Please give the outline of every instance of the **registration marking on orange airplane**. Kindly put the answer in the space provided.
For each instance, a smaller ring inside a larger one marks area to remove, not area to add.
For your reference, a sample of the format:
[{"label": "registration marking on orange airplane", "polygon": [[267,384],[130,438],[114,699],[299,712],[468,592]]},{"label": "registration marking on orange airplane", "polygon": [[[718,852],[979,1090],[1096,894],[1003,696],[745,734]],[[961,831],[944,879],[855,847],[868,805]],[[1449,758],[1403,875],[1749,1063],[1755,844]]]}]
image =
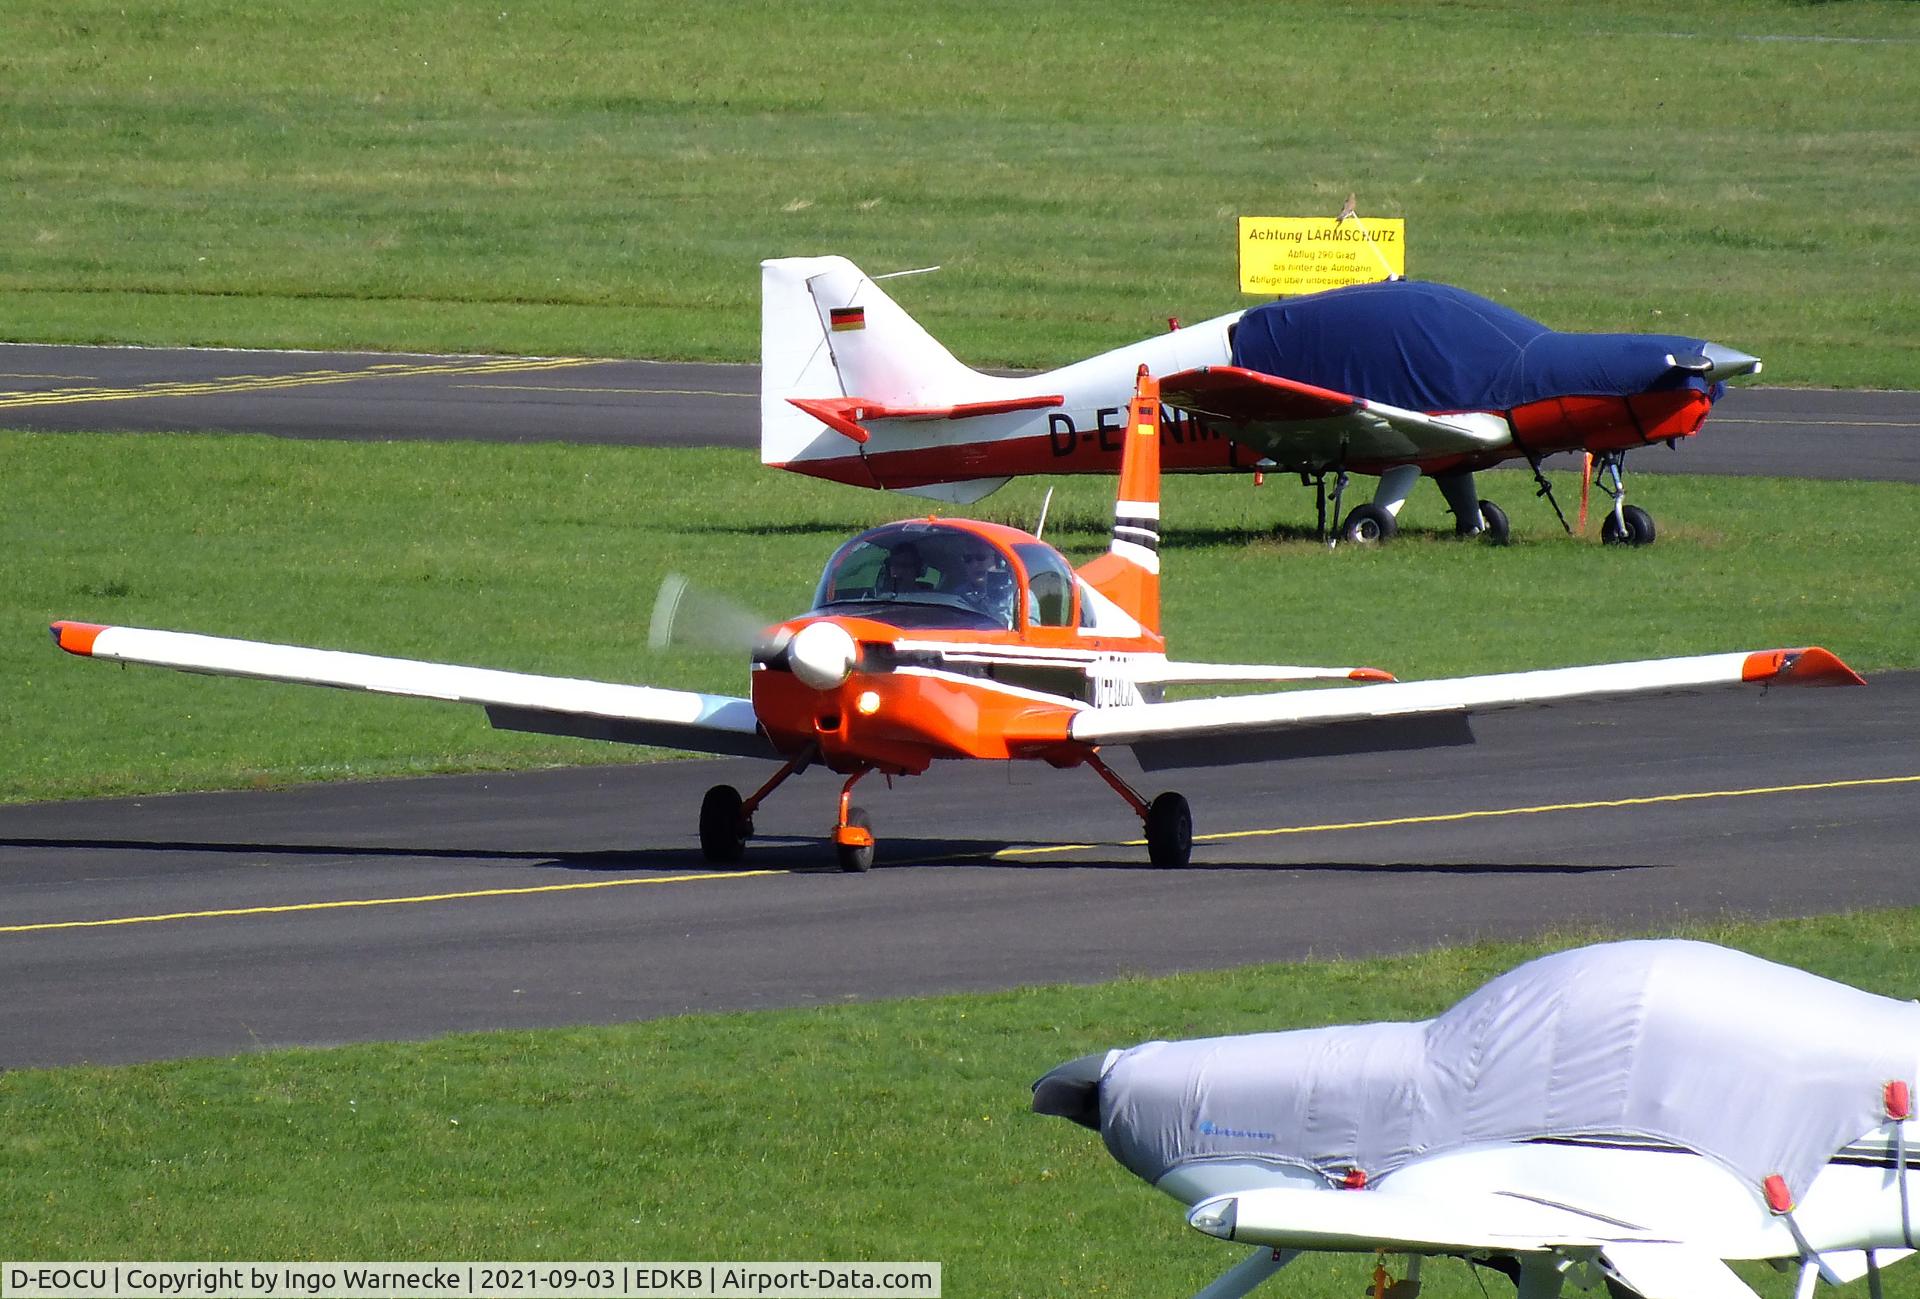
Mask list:
[{"label": "registration marking on orange airplane", "polygon": [[[939,759],[1031,760],[1094,771],[1141,819],[1151,862],[1168,868],[1188,864],[1194,834],[1188,801],[1176,791],[1145,797],[1110,768],[1102,750],[1129,746],[1146,769],[1250,762],[1338,747],[1385,750],[1471,742],[1470,712],[1572,699],[1746,684],[1858,684],[1861,678],[1822,648],[1749,651],[1405,683],[1376,668],[1170,661],[1160,627],[1160,431],[1158,385],[1142,366],[1128,413],[1109,550],[1077,569],[1039,537],[1000,524],[930,517],[876,527],[844,543],[829,559],[809,612],[769,627],[754,648],[746,698],[526,674],[174,632],[63,621],[51,627],[58,647],[76,655],[185,670],[479,704],[500,728],[767,758],[782,765],[749,797],[725,784],[708,790],[698,819],[702,852],[710,863],[739,861],[759,807],[787,779],[817,764],[844,776],[831,835],[843,870],[863,871],[873,863],[874,834],[851,794],[866,775],[919,776]],[[1330,687],[1170,702],[1161,691],[1171,682],[1320,682]]]}]

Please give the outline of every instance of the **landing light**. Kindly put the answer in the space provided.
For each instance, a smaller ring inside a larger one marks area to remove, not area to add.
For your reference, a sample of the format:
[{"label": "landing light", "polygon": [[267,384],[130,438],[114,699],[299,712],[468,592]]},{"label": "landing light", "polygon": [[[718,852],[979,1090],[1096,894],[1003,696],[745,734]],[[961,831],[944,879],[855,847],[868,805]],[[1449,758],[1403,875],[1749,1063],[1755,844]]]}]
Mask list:
[{"label": "landing light", "polygon": [[1188,1218],[1189,1225],[1206,1234],[1222,1239],[1232,1239],[1237,1219],[1237,1199],[1229,1196],[1206,1202],[1196,1208]]},{"label": "landing light", "polygon": [[861,693],[856,700],[856,710],[863,716],[871,716],[879,710],[882,701],[876,691],[868,690]]}]

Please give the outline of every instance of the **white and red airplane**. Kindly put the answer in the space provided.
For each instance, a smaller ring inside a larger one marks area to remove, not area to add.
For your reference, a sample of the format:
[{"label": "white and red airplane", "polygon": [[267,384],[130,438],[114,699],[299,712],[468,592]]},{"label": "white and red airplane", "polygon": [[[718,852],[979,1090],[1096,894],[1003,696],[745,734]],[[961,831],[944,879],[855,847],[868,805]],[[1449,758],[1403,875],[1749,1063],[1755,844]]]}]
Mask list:
[{"label": "white and red airplane", "polygon": [[1668,940],[1603,944],[1543,957],[1503,974],[1436,1018],[1148,1044],[1083,1057],[1059,1066],[1034,1084],[1033,1109],[1096,1129],[1118,1162],[1186,1207],[1188,1224],[1211,1237],[1256,1246],[1197,1299],[1240,1299],[1304,1251],[1403,1256],[1407,1276],[1391,1285],[1375,1270],[1374,1299],[1413,1299],[1422,1259],[1457,1257],[1507,1274],[1522,1299],[1555,1299],[1565,1285],[1646,1299],[1756,1299],[1725,1260],[1763,1260],[1798,1271],[1797,1299],[1810,1299],[1815,1284],[1867,1278],[1880,1299],[1880,1269],[1914,1251],[1920,1176],[1910,1152],[1920,1135],[1912,1104],[1920,1055],[1920,1008],[1708,943]]},{"label": "white and red airplane", "polygon": [[[1284,300],[1171,331],[1049,372],[1014,378],[983,374],[962,364],[851,261],[830,256],[769,260],[762,264],[762,460],[770,465],[850,484],[972,503],[1022,474],[1112,472],[1119,460],[1124,412],[1140,365],[1162,378],[1164,465],[1169,471],[1295,473],[1318,487],[1320,531],[1327,533],[1327,480],[1334,481],[1332,512],[1342,538],[1369,542],[1392,537],[1402,505],[1423,475],[1436,480],[1462,532],[1506,541],[1508,516],[1476,493],[1475,470],[1524,459],[1551,502],[1540,459],[1561,451],[1592,451],[1613,499],[1601,531],[1606,541],[1649,544],[1656,534],[1650,515],[1626,502],[1621,470],[1628,449],[1693,435],[1729,378],[1759,372],[1757,358],[1702,340],[1677,336],[1561,334],[1496,303],[1444,285],[1390,280]],[[1349,472],[1379,476],[1373,499],[1340,518],[1340,500]]]},{"label": "white and red airplane", "polygon": [[[939,759],[1025,759],[1094,770],[1140,815],[1155,865],[1185,865],[1192,840],[1190,807],[1178,792],[1144,799],[1106,764],[1102,750],[1130,746],[1146,767],[1262,760],[1337,738],[1348,747],[1387,749],[1470,741],[1469,711],[1582,697],[1746,684],[1859,684],[1860,678],[1823,648],[1777,649],[1406,683],[1370,668],[1170,661],[1160,629],[1159,394],[1143,369],[1131,398],[1109,550],[1077,570],[1040,538],[1007,526],[958,519],[920,518],[873,528],[846,542],[830,557],[809,611],[767,629],[753,651],[750,695],[738,697],[543,676],[173,632],[64,621],[51,626],[60,649],[92,658],[481,705],[495,727],[767,758],[783,764],[750,798],[723,784],[708,791],[700,813],[700,844],[709,862],[738,860],[761,802],[787,778],[817,763],[846,776],[832,833],[843,869],[865,870],[873,858],[873,835],[849,797],[867,774],[918,775]],[[1328,689],[1171,701],[1160,698],[1169,682],[1361,682]]]}]

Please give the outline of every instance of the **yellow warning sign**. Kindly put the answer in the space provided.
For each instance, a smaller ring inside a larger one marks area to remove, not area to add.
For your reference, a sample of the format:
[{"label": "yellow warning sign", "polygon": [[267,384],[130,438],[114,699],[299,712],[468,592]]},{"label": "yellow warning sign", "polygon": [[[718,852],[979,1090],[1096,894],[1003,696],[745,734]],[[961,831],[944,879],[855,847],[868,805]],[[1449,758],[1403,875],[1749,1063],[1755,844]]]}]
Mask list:
[{"label": "yellow warning sign", "polygon": [[1243,293],[1269,295],[1302,294],[1405,275],[1405,219],[1372,219],[1350,215],[1342,217],[1239,217],[1239,246],[1240,289]]}]

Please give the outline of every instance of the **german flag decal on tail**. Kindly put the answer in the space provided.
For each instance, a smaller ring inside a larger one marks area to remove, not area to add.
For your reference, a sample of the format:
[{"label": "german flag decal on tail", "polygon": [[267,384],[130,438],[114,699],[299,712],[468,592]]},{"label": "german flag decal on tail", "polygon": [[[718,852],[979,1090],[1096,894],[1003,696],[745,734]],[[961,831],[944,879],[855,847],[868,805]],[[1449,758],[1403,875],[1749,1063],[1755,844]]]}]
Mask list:
[{"label": "german flag decal on tail", "polygon": [[861,330],[865,328],[865,307],[846,307],[830,308],[829,312],[831,329],[835,332]]}]

